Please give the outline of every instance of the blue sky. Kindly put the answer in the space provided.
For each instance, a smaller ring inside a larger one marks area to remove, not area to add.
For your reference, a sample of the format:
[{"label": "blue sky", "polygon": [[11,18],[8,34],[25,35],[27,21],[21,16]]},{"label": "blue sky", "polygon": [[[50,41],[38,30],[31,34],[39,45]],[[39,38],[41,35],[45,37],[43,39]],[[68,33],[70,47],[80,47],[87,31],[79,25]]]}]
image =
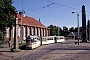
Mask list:
[{"label": "blue sky", "polygon": [[[47,1],[49,0],[13,0],[13,6],[15,6],[17,11],[23,10],[21,9],[25,10],[27,16],[29,16],[35,18],[37,20],[39,20],[40,17],[42,23],[46,26],[48,26],[52,24],[53,25],[61,27],[66,26],[69,28],[72,27],[77,27],[77,14],[73,14],[71,13],[72,11],[77,12],[79,12],[80,18],[79,16],[80,22],[80,27],[82,24],[82,18],[81,11],[82,5],[85,5],[86,7],[86,15],[87,17],[86,18],[87,20],[90,19],[90,0],[53,0]],[[23,1],[23,9],[22,6],[22,1]],[[51,4],[53,3],[52,2],[55,3],[56,4]],[[51,2],[49,1],[53,1]]]}]

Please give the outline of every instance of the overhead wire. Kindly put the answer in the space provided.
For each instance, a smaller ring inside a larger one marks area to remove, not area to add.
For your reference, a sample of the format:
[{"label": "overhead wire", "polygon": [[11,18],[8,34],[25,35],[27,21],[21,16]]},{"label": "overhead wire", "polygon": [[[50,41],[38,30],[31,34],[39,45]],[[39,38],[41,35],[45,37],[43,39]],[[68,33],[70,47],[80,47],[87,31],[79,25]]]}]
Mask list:
[{"label": "overhead wire", "polygon": [[[81,10],[70,6],[68,6],[64,5],[59,3],[59,4],[55,2],[50,1],[52,0],[46,0],[52,3],[56,3],[54,4],[62,6],[69,8],[77,10]],[[85,11],[89,13],[90,13],[89,11]]]},{"label": "overhead wire", "polygon": [[64,5],[59,3],[59,4],[55,2],[53,2],[49,0],[46,0],[52,3],[56,3],[54,4],[62,6],[69,8],[76,9],[77,10],[81,10],[70,6],[68,6]]},{"label": "overhead wire", "polygon": [[[39,8],[31,9],[31,11],[36,10],[43,9],[55,4],[56,3],[51,3],[47,5]],[[28,10],[27,8],[26,10]]]},{"label": "overhead wire", "polygon": [[[24,9],[27,10],[31,11],[43,9],[48,7],[52,5],[58,5],[69,8],[77,10],[81,10],[70,6],[69,6],[62,4],[54,2],[50,0],[46,0],[49,2],[51,2],[51,3],[45,6],[39,8],[31,9]],[[89,13],[90,13],[89,11],[85,11]]]}]

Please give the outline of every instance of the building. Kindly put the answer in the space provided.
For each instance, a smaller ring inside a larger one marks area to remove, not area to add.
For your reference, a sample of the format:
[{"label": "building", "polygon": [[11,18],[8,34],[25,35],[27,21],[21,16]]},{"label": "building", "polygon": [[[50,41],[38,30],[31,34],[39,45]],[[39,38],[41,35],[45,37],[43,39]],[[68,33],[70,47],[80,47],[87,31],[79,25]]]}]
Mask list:
[{"label": "building", "polygon": [[[66,36],[72,39],[78,39],[78,32],[71,32]],[[81,40],[82,34],[82,32],[79,33],[79,37]]]},{"label": "building", "polygon": [[[19,14],[17,14],[18,22],[18,40],[26,40],[26,37],[31,35],[40,36],[50,36],[50,28],[48,28],[41,23],[39,18],[39,21],[38,21],[35,19],[31,17],[27,16],[26,17],[23,13],[22,15],[23,12],[19,12]],[[9,40],[10,36],[12,41],[14,38],[14,33],[15,29],[14,31],[15,27],[13,27],[10,31],[10,28],[7,28],[6,31],[7,33],[5,37],[4,36],[4,40]]]}]

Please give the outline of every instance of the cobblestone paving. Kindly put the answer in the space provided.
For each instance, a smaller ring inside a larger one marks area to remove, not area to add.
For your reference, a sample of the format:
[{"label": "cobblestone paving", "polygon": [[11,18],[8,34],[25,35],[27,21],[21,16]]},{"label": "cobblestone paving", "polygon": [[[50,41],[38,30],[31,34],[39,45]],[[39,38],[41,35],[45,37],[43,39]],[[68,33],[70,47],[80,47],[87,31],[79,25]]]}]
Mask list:
[{"label": "cobblestone paving", "polygon": [[43,45],[33,50],[22,50],[22,52],[14,52],[16,53],[12,52],[7,52],[9,51],[5,52],[0,52],[1,53],[0,56],[0,60],[90,60],[90,43],[80,43],[79,47],[76,43],[75,45],[75,40],[65,40],[67,41],[63,43],[59,43],[47,45]]}]

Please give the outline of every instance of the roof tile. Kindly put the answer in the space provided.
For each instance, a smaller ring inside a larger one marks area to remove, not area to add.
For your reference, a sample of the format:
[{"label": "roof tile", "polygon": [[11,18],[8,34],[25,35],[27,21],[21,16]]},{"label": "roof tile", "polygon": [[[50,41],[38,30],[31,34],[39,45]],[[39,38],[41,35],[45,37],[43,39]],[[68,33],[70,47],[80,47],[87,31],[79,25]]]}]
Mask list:
[{"label": "roof tile", "polygon": [[42,23],[31,17],[27,16],[23,17],[19,14],[17,14],[18,20],[19,20],[19,24],[21,24],[21,16],[22,18],[22,24],[32,26],[36,27],[47,28],[47,27],[42,24]]}]

